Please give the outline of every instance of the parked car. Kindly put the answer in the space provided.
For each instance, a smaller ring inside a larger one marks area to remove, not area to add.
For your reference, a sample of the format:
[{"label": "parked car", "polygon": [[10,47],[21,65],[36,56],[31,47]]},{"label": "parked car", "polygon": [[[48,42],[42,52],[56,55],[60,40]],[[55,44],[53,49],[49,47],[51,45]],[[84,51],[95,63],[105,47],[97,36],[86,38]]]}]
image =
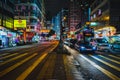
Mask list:
[{"label": "parked car", "polygon": [[64,44],[68,46],[70,46],[70,39],[67,39],[63,41]]},{"label": "parked car", "polygon": [[72,48],[74,48],[74,46],[77,41],[77,39],[66,39],[65,41],[64,39],[64,44]]},{"label": "parked car", "polygon": [[75,47],[75,43],[77,42],[77,39],[70,39],[70,47],[73,48]]},{"label": "parked car", "polygon": [[1,39],[0,42],[0,48],[3,48],[2,41]]},{"label": "parked car", "polygon": [[89,42],[79,41],[75,44],[75,49],[76,49],[82,53],[83,52],[95,52],[97,49],[97,47],[93,45],[92,46]]},{"label": "parked car", "polygon": [[112,53],[116,53],[116,52],[120,53],[120,36],[112,36],[108,37],[108,38],[111,45],[110,48]]},{"label": "parked car", "polygon": [[97,50],[100,51],[104,51],[109,52],[110,50],[110,45],[111,45],[106,38],[102,37],[103,38],[96,38],[94,39],[96,43],[97,47]]}]

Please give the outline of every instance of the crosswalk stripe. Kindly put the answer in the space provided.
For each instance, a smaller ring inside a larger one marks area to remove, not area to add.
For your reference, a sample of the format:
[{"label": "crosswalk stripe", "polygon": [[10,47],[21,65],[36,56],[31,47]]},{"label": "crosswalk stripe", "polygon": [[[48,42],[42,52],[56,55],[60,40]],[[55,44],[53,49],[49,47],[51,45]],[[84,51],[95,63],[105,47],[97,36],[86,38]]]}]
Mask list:
[{"label": "crosswalk stripe", "polygon": [[94,56],[90,55],[91,57],[107,65],[117,70],[118,71],[120,71],[120,68],[113,65],[109,63],[98,58]]},{"label": "crosswalk stripe", "polygon": [[0,77],[1,77],[5,75],[9,72],[13,70],[19,66],[32,58],[38,54],[36,53],[32,55],[27,58],[26,58],[23,60],[8,68],[0,72]]},{"label": "crosswalk stripe", "polygon": [[2,53],[4,54],[0,54],[0,58],[1,57],[12,53]]},{"label": "crosswalk stripe", "polygon": [[32,65],[26,70],[18,77],[17,78],[16,80],[25,80],[25,79],[33,70],[43,59],[47,56],[47,53],[45,53],[37,59],[33,64],[34,65]]},{"label": "crosswalk stripe", "polygon": [[120,57],[119,57],[112,55],[108,55],[108,56],[118,59],[120,59]]},{"label": "crosswalk stripe", "polygon": [[120,80],[120,78],[115,75],[112,73],[101,67],[92,61],[86,58],[85,56],[81,55],[80,56],[90,63],[90,64],[102,72],[113,80]]},{"label": "crosswalk stripe", "polygon": [[111,61],[115,63],[120,64],[120,62],[109,58],[101,55],[99,55],[99,56]]},{"label": "crosswalk stripe", "polygon": [[16,57],[9,60],[5,61],[1,63],[0,62],[0,66],[4,65],[5,64],[15,60],[20,58],[28,54],[29,53],[26,53],[22,54]]},{"label": "crosswalk stripe", "polygon": [[4,59],[14,56],[20,53],[13,53],[7,56],[2,57],[0,58],[1,60]]}]

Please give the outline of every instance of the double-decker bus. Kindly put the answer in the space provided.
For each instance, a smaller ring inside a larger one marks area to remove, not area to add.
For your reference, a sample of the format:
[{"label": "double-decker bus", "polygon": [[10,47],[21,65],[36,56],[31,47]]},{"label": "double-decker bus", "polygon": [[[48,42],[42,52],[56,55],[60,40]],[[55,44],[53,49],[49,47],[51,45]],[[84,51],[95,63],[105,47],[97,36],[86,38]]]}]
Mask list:
[{"label": "double-decker bus", "polygon": [[82,31],[83,37],[84,42],[90,42],[88,41],[92,38],[94,38],[94,29],[89,27],[85,27]]}]

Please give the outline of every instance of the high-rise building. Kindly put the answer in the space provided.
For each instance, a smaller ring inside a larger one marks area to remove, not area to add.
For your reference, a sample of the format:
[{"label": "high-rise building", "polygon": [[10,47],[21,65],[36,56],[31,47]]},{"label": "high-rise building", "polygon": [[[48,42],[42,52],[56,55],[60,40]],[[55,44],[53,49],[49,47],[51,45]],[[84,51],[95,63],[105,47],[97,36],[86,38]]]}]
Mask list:
[{"label": "high-rise building", "polygon": [[[29,40],[31,40],[35,34],[39,34],[40,32],[40,28],[41,30],[44,26],[45,18],[45,11],[44,4],[44,0],[15,0],[15,14],[14,18],[17,20],[26,20],[27,23],[25,24],[27,25],[25,29],[26,29],[26,38]],[[18,30],[20,29],[18,28],[17,28]]]},{"label": "high-rise building", "polygon": [[13,31],[14,26],[13,28],[14,22],[14,0],[0,0],[0,46],[5,47],[12,46],[12,42],[13,42],[16,36],[16,32]]},{"label": "high-rise building", "polygon": [[78,1],[76,0],[72,0],[70,1],[69,10],[69,28],[71,35],[75,35],[73,34],[76,30],[76,28],[75,28],[81,21],[81,15],[80,11],[81,11],[80,7],[78,5]]},{"label": "high-rise building", "polygon": [[60,31],[61,21],[61,17],[59,12],[55,17],[52,18],[52,29],[54,30],[56,34],[56,38],[59,39],[60,39]]},{"label": "high-rise building", "polygon": [[91,8],[91,22],[95,22],[96,23],[95,27],[93,26],[92,26],[95,30],[97,34],[97,32],[101,34],[100,35],[102,34],[104,36],[108,36],[112,35],[117,32],[120,32],[120,8],[119,10],[120,5],[118,4],[120,4],[120,0],[98,0],[100,1],[96,0],[92,3]]},{"label": "high-rise building", "polygon": [[88,0],[70,0],[69,11],[69,21],[70,31],[71,37],[75,38],[74,37],[76,36],[74,36],[77,31],[79,32],[79,29],[86,24],[87,21],[90,21],[90,7],[89,9],[91,2]]}]

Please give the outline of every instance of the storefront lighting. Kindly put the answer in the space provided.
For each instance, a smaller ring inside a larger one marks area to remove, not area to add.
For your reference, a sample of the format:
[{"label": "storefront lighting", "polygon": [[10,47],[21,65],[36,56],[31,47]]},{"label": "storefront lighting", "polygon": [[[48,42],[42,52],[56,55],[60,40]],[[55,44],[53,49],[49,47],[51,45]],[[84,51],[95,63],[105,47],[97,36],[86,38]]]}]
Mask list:
[{"label": "storefront lighting", "polygon": [[63,19],[66,20],[66,16],[65,15]]},{"label": "storefront lighting", "polygon": [[109,20],[110,18],[111,17],[108,16],[104,17],[104,20]]},{"label": "storefront lighting", "polygon": [[95,15],[94,13],[93,18],[96,18],[96,14]]},{"label": "storefront lighting", "polygon": [[96,26],[97,24],[97,22],[92,22],[91,21],[90,26]]},{"label": "storefront lighting", "polygon": [[86,22],[86,25],[89,25],[90,23],[91,22]]}]

